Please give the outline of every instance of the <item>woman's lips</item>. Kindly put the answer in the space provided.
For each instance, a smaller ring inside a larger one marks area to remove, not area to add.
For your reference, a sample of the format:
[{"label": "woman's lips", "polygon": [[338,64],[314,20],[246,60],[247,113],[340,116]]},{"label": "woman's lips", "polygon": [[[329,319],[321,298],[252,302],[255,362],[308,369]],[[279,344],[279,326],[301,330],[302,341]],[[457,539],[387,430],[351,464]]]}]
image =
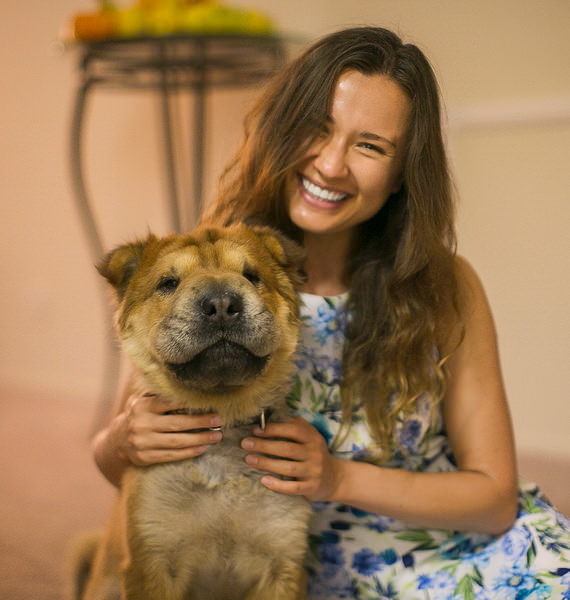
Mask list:
[{"label": "woman's lips", "polygon": [[350,194],[321,187],[301,174],[299,175],[299,179],[302,189],[313,198],[321,202],[325,202],[331,204],[338,204],[345,200]]}]

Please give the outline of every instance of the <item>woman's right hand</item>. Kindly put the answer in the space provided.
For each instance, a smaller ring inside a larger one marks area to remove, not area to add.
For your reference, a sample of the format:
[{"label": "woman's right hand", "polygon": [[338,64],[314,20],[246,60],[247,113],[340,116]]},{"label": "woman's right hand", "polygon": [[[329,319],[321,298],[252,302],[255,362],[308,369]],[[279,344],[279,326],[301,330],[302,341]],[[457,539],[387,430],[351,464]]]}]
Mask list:
[{"label": "woman's right hand", "polygon": [[222,438],[221,431],[211,429],[220,427],[221,423],[217,415],[211,413],[199,415],[183,414],[183,409],[178,405],[152,394],[132,395],[127,399],[123,412],[116,416],[110,425],[109,440],[122,460],[137,466],[144,466],[196,457],[204,452],[208,445],[218,443]]},{"label": "woman's right hand", "polygon": [[122,403],[122,407],[107,427],[99,432],[95,437],[92,444],[95,461],[102,474],[115,486],[120,486],[123,473],[128,466],[146,466],[192,458],[204,453],[208,445],[215,444],[222,439],[221,431],[213,429],[222,425],[218,416],[212,413],[200,415],[172,414],[183,410],[181,406],[152,394],[129,394]]}]

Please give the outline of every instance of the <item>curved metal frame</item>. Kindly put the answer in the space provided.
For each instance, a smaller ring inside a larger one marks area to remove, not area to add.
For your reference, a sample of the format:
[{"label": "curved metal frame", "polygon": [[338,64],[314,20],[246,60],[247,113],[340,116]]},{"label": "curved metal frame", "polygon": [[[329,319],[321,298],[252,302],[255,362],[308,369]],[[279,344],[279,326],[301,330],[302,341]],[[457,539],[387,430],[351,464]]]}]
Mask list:
[{"label": "curved metal frame", "polygon": [[[173,230],[180,233],[183,228],[178,191],[178,180],[173,132],[179,129],[170,106],[171,95],[179,90],[189,90],[195,97],[192,140],[193,156],[192,172],[193,222],[197,222],[202,206],[206,100],[207,89],[218,87],[244,87],[257,84],[269,77],[284,62],[285,48],[282,38],[272,36],[221,36],[180,36],[114,39],[79,43],[78,47],[81,54],[79,65],[81,80],[77,90],[71,124],[70,145],[70,164],[75,203],[93,260],[97,262],[105,252],[99,226],[95,217],[84,179],[83,132],[87,102],[92,92],[98,88],[122,90],[156,90],[160,96],[164,151],[167,182],[168,209]],[[114,343],[114,334],[109,334],[110,345],[105,365],[102,404],[95,426],[99,425],[116,391],[120,372],[120,365]]]}]

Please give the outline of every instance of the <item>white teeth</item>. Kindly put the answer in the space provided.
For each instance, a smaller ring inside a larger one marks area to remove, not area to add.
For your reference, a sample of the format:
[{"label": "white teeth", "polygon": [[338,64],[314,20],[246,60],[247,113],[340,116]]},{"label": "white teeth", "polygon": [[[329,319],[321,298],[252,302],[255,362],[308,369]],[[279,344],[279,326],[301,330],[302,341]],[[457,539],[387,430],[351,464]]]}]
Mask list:
[{"label": "white teeth", "polygon": [[301,182],[305,190],[313,196],[318,199],[323,201],[336,203],[342,201],[349,195],[324,189],[305,178],[301,176]]}]

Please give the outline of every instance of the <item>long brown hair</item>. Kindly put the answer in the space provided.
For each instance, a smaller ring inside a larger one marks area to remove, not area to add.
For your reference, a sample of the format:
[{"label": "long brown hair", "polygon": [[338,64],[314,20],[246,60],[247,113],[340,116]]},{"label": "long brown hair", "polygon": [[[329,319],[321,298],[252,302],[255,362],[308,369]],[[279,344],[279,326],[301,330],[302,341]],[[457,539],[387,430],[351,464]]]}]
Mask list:
[{"label": "long brown hair", "polygon": [[302,234],[288,217],[285,190],[287,176],[325,123],[338,77],[349,69],[368,75],[381,74],[392,78],[408,96],[411,105],[401,187],[372,219],[362,225],[349,270],[350,289],[348,308],[351,314],[344,351],[342,390],[344,431],[349,427],[354,409],[364,405],[373,435],[384,461],[394,449],[393,433],[398,419],[412,410],[418,397],[425,392],[432,395],[435,407],[445,394],[445,357],[459,342],[462,331],[455,266],[455,243],[453,194],[442,136],[439,91],[433,70],[422,52],[415,45],[403,43],[392,31],[375,27],[360,27],[338,31],[319,40],[277,74],[245,121],[244,142],[222,178],[219,198],[205,219],[224,224],[239,220],[270,225],[301,241]]}]

